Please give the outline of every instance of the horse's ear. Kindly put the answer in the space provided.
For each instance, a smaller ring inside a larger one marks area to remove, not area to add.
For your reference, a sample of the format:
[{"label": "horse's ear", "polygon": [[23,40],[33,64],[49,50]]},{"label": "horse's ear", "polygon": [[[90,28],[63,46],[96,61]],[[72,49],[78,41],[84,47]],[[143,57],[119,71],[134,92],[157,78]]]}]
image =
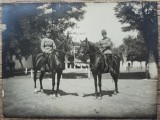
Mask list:
[{"label": "horse's ear", "polygon": [[88,40],[87,36],[85,40],[88,41]]}]

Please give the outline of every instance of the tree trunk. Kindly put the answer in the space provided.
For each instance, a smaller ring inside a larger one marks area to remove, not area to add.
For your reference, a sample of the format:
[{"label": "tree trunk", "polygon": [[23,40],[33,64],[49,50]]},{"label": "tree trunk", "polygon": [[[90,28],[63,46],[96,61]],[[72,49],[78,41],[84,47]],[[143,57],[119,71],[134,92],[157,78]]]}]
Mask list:
[{"label": "tree trunk", "polygon": [[21,65],[22,69],[24,68],[22,62],[22,60],[20,56],[18,56],[18,59]]},{"label": "tree trunk", "polygon": [[133,69],[133,61],[131,61],[131,66]]},{"label": "tree trunk", "polygon": [[157,79],[158,77],[158,71],[157,64],[156,63],[153,55],[151,51],[150,54],[148,65],[149,69],[149,74],[151,79]]},{"label": "tree trunk", "polygon": [[142,71],[142,62],[140,60],[140,66]]}]

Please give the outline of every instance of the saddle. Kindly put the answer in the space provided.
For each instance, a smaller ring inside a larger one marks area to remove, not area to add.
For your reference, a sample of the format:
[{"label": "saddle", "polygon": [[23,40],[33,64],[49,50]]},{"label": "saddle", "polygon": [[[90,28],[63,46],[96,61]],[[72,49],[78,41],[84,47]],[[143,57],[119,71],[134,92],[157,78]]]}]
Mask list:
[{"label": "saddle", "polygon": [[49,53],[43,53],[43,62],[44,60],[43,64],[44,64],[41,69],[42,70],[46,71],[47,73],[49,71],[50,67],[48,63],[48,61]]}]

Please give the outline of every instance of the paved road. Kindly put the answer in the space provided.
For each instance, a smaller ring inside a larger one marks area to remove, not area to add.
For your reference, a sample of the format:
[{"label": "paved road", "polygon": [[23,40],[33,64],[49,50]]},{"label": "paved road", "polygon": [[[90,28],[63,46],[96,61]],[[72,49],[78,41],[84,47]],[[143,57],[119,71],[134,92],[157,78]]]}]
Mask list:
[{"label": "paved road", "polygon": [[[112,118],[116,117],[123,118],[133,118],[137,117],[142,118],[144,117],[153,118],[156,116],[156,82],[158,81],[152,80],[146,80],[124,79],[119,79],[119,95],[113,95],[114,86],[114,82],[110,79],[103,79],[102,82],[103,97],[102,100],[95,99],[93,95],[94,91],[94,86],[93,79],[62,79],[60,84],[61,94],[61,98],[53,99],[51,92],[51,79],[46,77],[43,81],[44,89],[45,89],[44,94],[40,93],[34,95],[33,88],[33,80],[28,76],[18,76],[13,78],[4,79],[4,90],[5,92],[3,105],[4,107],[4,115],[10,117],[51,117],[55,116],[68,117],[72,116],[73,117],[86,117],[90,116],[95,117],[107,117]],[[38,81],[38,87],[39,85],[39,79]]]}]

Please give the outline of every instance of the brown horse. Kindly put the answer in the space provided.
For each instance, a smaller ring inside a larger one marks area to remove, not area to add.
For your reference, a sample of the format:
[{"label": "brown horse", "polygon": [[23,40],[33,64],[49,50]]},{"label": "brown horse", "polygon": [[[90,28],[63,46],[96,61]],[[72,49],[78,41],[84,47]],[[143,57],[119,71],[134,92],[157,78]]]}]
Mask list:
[{"label": "brown horse", "polygon": [[[73,42],[71,40],[67,39],[68,40],[63,40],[60,44],[59,42],[59,46],[48,55],[48,58],[46,62],[49,69],[49,72],[53,73],[52,74],[52,87],[53,95],[56,97],[60,97],[59,90],[60,80],[62,73],[64,65],[65,57],[66,54],[72,54],[73,46]],[[38,92],[36,86],[36,81],[37,71],[40,70],[40,78],[39,76],[40,84],[40,91],[43,92],[43,89],[42,80],[44,76],[46,71],[40,69],[44,66],[45,61],[44,63],[44,59],[45,60],[43,56],[43,53],[40,53],[34,56],[33,57],[33,61],[34,77],[34,88],[35,88],[34,92],[36,93]],[[57,72],[57,89],[58,90],[54,91],[55,83],[55,75]]]},{"label": "brown horse", "polygon": [[[80,58],[85,55],[88,54],[90,59],[90,66],[94,80],[95,88],[95,95],[97,99],[98,97],[102,98],[102,88],[101,90],[102,82],[101,84],[102,73],[109,73],[109,71],[115,83],[115,88],[114,93],[117,94],[118,92],[118,80],[120,65],[120,61],[119,57],[118,57],[114,55],[113,56],[111,62],[112,60],[112,67],[114,71],[109,70],[109,67],[107,71],[105,71],[106,63],[105,65],[104,53],[102,53],[98,47],[99,46],[97,46],[93,43],[87,40],[87,37],[86,40],[82,41],[79,49],[77,54],[78,58]],[[98,94],[97,87],[97,76],[98,78],[99,92]]]}]

